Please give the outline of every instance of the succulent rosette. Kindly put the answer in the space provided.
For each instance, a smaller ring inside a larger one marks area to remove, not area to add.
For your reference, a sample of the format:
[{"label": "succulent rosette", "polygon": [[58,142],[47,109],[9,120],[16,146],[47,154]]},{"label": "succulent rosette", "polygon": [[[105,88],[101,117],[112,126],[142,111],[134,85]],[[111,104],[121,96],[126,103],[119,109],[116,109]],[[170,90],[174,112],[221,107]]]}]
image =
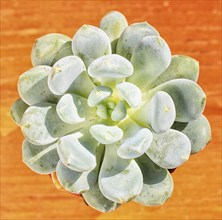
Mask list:
[{"label": "succulent rosette", "polygon": [[25,139],[22,146],[23,162],[34,171],[40,174],[52,174],[64,190],[76,194],[81,194],[87,204],[102,212],[107,212],[115,209],[122,204],[132,200],[146,206],[162,205],[173,193],[173,180],[168,170],[176,168],[188,160],[190,155],[203,149],[211,138],[211,130],[208,121],[202,114],[204,110],[206,99],[206,95],[197,83],[199,71],[199,63],[191,57],[180,55],[171,55],[170,48],[155,28],[146,22],[135,23],[128,26],[127,20],[121,13],[114,11],[107,14],[102,18],[99,28],[91,25],[84,25],[79,28],[72,39],[62,34],[47,34],[37,39],[34,44],[31,56],[33,67],[21,75],[18,82],[18,90],[20,97],[11,107],[11,114],[16,123],[20,126]]}]

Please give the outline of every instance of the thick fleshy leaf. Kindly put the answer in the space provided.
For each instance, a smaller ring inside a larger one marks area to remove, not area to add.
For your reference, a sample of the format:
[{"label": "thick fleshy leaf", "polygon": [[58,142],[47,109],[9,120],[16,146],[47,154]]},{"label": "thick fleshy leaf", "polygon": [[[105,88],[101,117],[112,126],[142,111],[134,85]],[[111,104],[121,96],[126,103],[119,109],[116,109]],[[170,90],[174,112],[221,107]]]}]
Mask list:
[{"label": "thick fleshy leaf", "polygon": [[21,120],[23,115],[25,111],[25,110],[30,106],[26,104],[23,100],[19,98],[19,99],[16,100],[13,104],[10,109],[10,113],[12,118],[17,125],[20,125],[21,124]]},{"label": "thick fleshy leaf", "polygon": [[59,60],[64,57],[71,55],[73,55],[72,48],[72,41],[68,41],[64,43],[60,48],[55,55],[55,56],[51,64],[51,66],[53,65]]},{"label": "thick fleshy leaf", "polygon": [[176,121],[183,122],[188,122],[197,119],[202,113],[204,109],[206,101],[206,96],[205,94],[199,85],[192,81],[187,79],[175,79],[164,83],[156,87],[148,92],[144,93],[143,98],[144,101],[150,99],[156,92],[160,91],[164,91],[170,95],[173,100],[174,104],[176,108]]},{"label": "thick fleshy leaf", "polygon": [[188,79],[196,82],[198,78],[199,72],[199,62],[196,60],[188,56],[180,55],[173,55],[171,59],[171,62],[168,68],[157,78],[152,82],[149,83],[148,88],[149,89],[159,85],[165,82],[173,79],[182,78]]},{"label": "thick fleshy leaf", "polygon": [[143,37],[150,36],[159,36],[159,34],[156,29],[146,22],[141,22],[139,23],[135,23],[130,25],[124,30],[119,39],[117,45],[116,49],[116,53],[119,54],[129,60],[130,60],[135,47],[136,47],[138,43],[142,40]]},{"label": "thick fleshy leaf", "polygon": [[142,101],[142,94],[139,88],[135,85],[131,83],[127,82],[122,82],[124,83],[117,84],[116,87],[118,91],[120,96],[133,108],[136,108],[140,106]]},{"label": "thick fleshy leaf", "polygon": [[47,82],[49,73],[50,73],[51,69],[51,67],[42,65],[43,66],[37,66],[32,68],[24,73],[19,77],[18,86],[18,90],[19,94],[23,101],[27,103],[29,105],[31,105],[42,102],[56,102],[57,99],[55,95],[49,90]]},{"label": "thick fleshy leaf", "polygon": [[175,122],[173,126],[171,127],[174,129],[179,130],[182,132],[190,139],[191,143],[191,152],[192,154],[196,153],[200,151],[210,142],[211,138],[211,130],[210,125],[207,119],[204,115],[201,115],[200,117],[195,120],[192,121],[187,124],[183,123],[182,122],[182,126],[180,122]]},{"label": "thick fleshy leaf", "polygon": [[96,167],[92,170],[87,171],[83,172],[78,172],[71,169],[66,166],[60,161],[57,166],[56,171],[58,179],[61,185],[68,191],[72,193],[76,193],[78,194],[83,193],[87,191],[96,185],[98,174],[103,153],[104,153],[104,146],[99,146],[97,147],[96,152]]},{"label": "thick fleshy leaf", "polygon": [[128,23],[124,15],[117,11],[112,11],[108,13],[101,19],[100,26],[100,28],[105,31],[109,38],[111,43],[112,49],[112,53],[115,53],[118,39],[124,30],[128,25]]},{"label": "thick fleshy leaf", "polygon": [[167,131],[173,124],[175,120],[176,114],[174,103],[172,99],[168,94],[168,93],[161,91],[159,91],[155,93],[151,99],[151,100],[146,103],[137,111],[131,116],[136,122],[148,128],[151,124],[151,126],[155,133],[162,133]]},{"label": "thick fleshy leaf", "polygon": [[111,54],[111,46],[109,38],[104,31],[97,27],[90,25],[83,25],[75,34],[72,41],[72,49],[73,53],[81,58],[87,67],[89,66],[92,61],[104,55]]},{"label": "thick fleshy leaf", "polygon": [[101,212],[108,212],[116,209],[116,208],[120,205],[116,203],[112,201],[111,201],[104,196],[101,192],[99,188],[98,182],[98,178],[99,172],[104,154],[104,147],[103,145],[99,145],[96,150],[97,150],[96,155],[96,166],[89,174],[87,179],[90,187],[88,191],[87,191],[82,194],[83,198],[88,205]]},{"label": "thick fleshy leaf", "polygon": [[56,171],[57,177],[60,183],[63,187],[66,190],[72,193],[80,194],[88,190],[89,190],[89,185],[87,179],[88,175],[90,171],[80,172],[75,171],[71,169],[66,166],[60,161],[59,160],[58,166],[57,164]]},{"label": "thick fleshy leaf", "polygon": [[67,135],[62,137],[58,142],[58,152],[60,159],[63,164],[69,168],[78,172],[82,172],[90,170],[92,170],[96,165],[95,150],[98,145],[98,142],[93,139],[93,138],[88,131],[84,130],[82,130],[82,131]]},{"label": "thick fleshy leaf", "polygon": [[54,64],[48,78],[48,85],[50,89],[54,94],[58,95],[62,95],[67,91],[78,76],[82,73],[86,71],[86,68],[83,62],[79,57],[75,56],[66,56],[58,61]]},{"label": "thick fleshy leaf", "polygon": [[88,191],[84,192],[82,195],[86,203],[97,210],[103,212],[108,212],[116,209],[116,208],[120,205],[116,203],[107,199],[101,192],[98,185],[98,176],[102,161],[104,154],[104,147],[103,145],[99,145],[99,147],[97,147],[96,157],[97,165],[95,169],[89,173],[87,180],[88,180],[89,184],[90,187]]},{"label": "thick fleshy leaf", "polygon": [[103,195],[110,200],[117,203],[123,203],[127,202],[131,200],[141,192],[143,184],[143,179],[141,171],[137,163],[133,160],[128,160],[122,159],[115,153],[119,145],[107,145],[106,148],[103,162],[100,170],[99,179],[99,187]]},{"label": "thick fleshy leaf", "polygon": [[50,174],[54,172],[55,172],[57,164],[59,160],[59,157],[57,151],[57,143],[53,143],[48,145],[35,145],[31,143],[26,140],[24,140],[22,146],[22,152],[23,162],[31,169],[35,172],[41,174]]},{"label": "thick fleshy leaf", "polygon": [[58,116],[56,112],[56,106],[55,104],[47,103],[40,103],[33,106],[30,106],[25,112],[22,119],[21,124],[21,128],[24,135],[28,141],[34,144],[39,145],[44,145],[49,144],[55,141],[59,138],[68,133],[72,131],[74,131],[84,127],[84,124],[81,123],[77,125],[71,125],[67,124],[61,120]]},{"label": "thick fleshy leaf", "polygon": [[77,124],[88,120],[88,121],[96,117],[96,109],[92,108],[89,107],[87,103],[87,99],[77,95],[73,94],[64,94],[60,99],[56,107],[56,110],[59,117],[65,122],[71,124]]},{"label": "thick fleshy leaf", "polygon": [[91,92],[88,98],[88,104],[90,107],[94,107],[98,105],[98,104],[112,95],[112,89],[108,87],[104,86],[98,86],[94,88]]},{"label": "thick fleshy leaf", "polygon": [[101,212],[105,212],[104,213],[108,212],[113,211],[119,207],[121,205],[108,199],[103,195],[99,188],[98,182],[97,184],[92,187],[86,192],[82,194],[83,197],[85,201],[88,205]]},{"label": "thick fleshy leaf", "polygon": [[114,109],[111,114],[111,119],[114,121],[119,121],[125,118],[127,114],[126,106],[124,102],[125,101],[120,100],[122,101],[119,101],[119,102]]},{"label": "thick fleshy leaf", "polygon": [[184,134],[183,133],[176,130],[171,129],[164,133],[158,134],[153,133],[153,141],[151,145],[146,152],[149,158],[155,163],[161,167],[169,169],[172,169],[177,167],[181,165],[188,160],[191,152],[191,143],[188,137]]},{"label": "thick fleshy leaf", "polygon": [[118,80],[122,80],[126,77],[132,76],[133,72],[133,67],[131,63],[126,59],[116,54],[109,54],[111,55],[107,55],[100,57],[92,62],[88,69],[88,74],[92,77],[97,81],[102,82],[103,85],[106,84],[112,83]]},{"label": "thick fleshy leaf", "polygon": [[95,124],[97,125],[92,125],[90,128],[90,132],[91,134],[99,143],[104,144],[111,144],[115,143],[121,139],[123,135],[123,133],[122,131],[119,127],[115,126],[108,126],[101,124]]},{"label": "thick fleshy leaf", "polygon": [[32,63],[33,66],[44,65],[51,65],[52,62],[56,54],[64,43],[71,40],[68,36],[62,34],[52,33],[53,34],[48,34],[41,37],[36,40],[33,46],[32,51],[31,57]]},{"label": "thick fleshy leaf", "polygon": [[142,127],[137,124],[130,118],[128,118],[122,122],[118,125],[123,131],[124,134],[119,147],[117,151],[118,156],[124,159],[131,159],[139,157],[145,153],[151,144],[153,139],[153,137],[152,133],[149,129],[145,128]]},{"label": "thick fleshy leaf", "polygon": [[95,85],[90,78],[87,72],[85,71],[84,71],[76,78],[70,87],[67,92],[76,94],[81,96],[85,98],[87,98],[92,90],[95,88]]},{"label": "thick fleshy leaf", "polygon": [[168,45],[167,44],[164,39],[159,36],[147,36],[149,37],[144,37],[137,45],[134,50],[132,54],[131,60],[130,60],[134,68],[134,74],[126,80],[133,83],[138,86],[142,91],[146,90],[146,88],[147,84],[157,78],[160,74],[164,72],[170,64],[171,60],[171,52]]},{"label": "thick fleshy leaf", "polygon": [[96,112],[97,116],[101,119],[108,119],[108,110],[106,105],[102,103],[97,106],[97,111]]},{"label": "thick fleshy leaf", "polygon": [[151,143],[153,138],[152,134],[150,130],[146,128],[142,128],[133,136],[126,139],[123,142],[118,149],[117,153],[121,158],[128,159],[136,158],[140,156],[146,152]]},{"label": "thick fleshy leaf", "polygon": [[143,176],[143,187],[141,193],[137,196],[135,197],[134,201],[143,205],[148,206],[152,206],[163,205],[172,194],[174,183],[173,185],[173,180],[168,170],[160,167],[157,165],[145,155],[144,154],[142,157],[135,159],[138,164],[142,172]]}]

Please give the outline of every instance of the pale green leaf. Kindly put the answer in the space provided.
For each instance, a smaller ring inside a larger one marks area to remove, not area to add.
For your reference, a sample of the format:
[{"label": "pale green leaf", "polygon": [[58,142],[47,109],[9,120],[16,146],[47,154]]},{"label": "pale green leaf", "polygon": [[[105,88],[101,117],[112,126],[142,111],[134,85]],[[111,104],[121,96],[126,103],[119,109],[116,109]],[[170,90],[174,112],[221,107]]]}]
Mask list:
[{"label": "pale green leaf", "polygon": [[87,179],[90,187],[88,191],[84,192],[82,195],[85,201],[88,205],[101,212],[108,212],[114,210],[118,207],[119,207],[119,204],[115,203],[116,202],[111,201],[104,196],[101,192],[98,185],[98,176],[102,161],[104,154],[104,147],[103,145],[99,145],[99,147],[97,147],[96,158],[97,164],[96,168],[90,172]]},{"label": "pale green leaf", "polygon": [[152,96],[151,100],[150,100],[143,105],[133,114],[131,116],[136,122],[146,127],[147,127],[151,126],[155,133],[162,133],[167,131],[173,124],[175,120],[176,114],[174,103],[172,99],[168,93],[162,91],[158,91]]},{"label": "pale green leaf", "polygon": [[124,57],[129,60],[130,60],[133,52],[138,43],[144,38],[142,37],[151,36],[159,36],[159,34],[156,29],[146,22],[142,22],[138,23],[135,23],[128,26],[123,32],[119,38],[118,43],[117,41],[116,53]]},{"label": "pale green leaf", "polygon": [[39,145],[44,145],[49,144],[55,141],[59,138],[68,133],[79,129],[85,126],[83,125],[85,124],[71,125],[67,124],[61,120],[58,116],[56,112],[56,105],[51,103],[40,103],[33,106],[30,106],[25,112],[22,119],[21,124],[21,128],[24,135],[28,141],[34,144]]},{"label": "pale green leaf", "polygon": [[130,60],[134,68],[134,74],[126,80],[138,86],[141,90],[146,91],[146,87],[148,83],[153,81],[155,79],[162,73],[165,71],[170,64],[171,60],[171,52],[168,45],[167,44],[164,39],[159,36],[147,36],[149,37],[145,37],[138,43],[133,52]]},{"label": "pale green leaf", "polygon": [[118,89],[119,94],[132,108],[136,108],[140,106],[142,101],[142,94],[139,88],[135,85],[131,83],[127,82],[123,82],[121,83],[116,85],[117,91]]},{"label": "pale green leaf", "polygon": [[142,157],[135,159],[138,164],[142,172],[143,176],[143,187],[141,193],[137,196],[135,197],[134,201],[143,205],[148,206],[152,206],[163,205],[169,198],[172,194],[173,190],[174,183],[173,185],[173,180],[170,174],[167,169],[162,168],[157,165],[145,155],[144,154]]},{"label": "pale green leaf", "polygon": [[56,174],[59,182],[62,186],[63,188],[69,192],[77,194],[80,194],[88,190],[89,190],[89,184],[87,180],[87,177],[90,171],[80,172],[75,171],[65,166],[60,160],[56,168]]},{"label": "pale green leaf", "polygon": [[72,43],[72,50],[75,55],[80,57],[83,61],[85,63],[86,67],[88,67],[92,61],[104,55],[111,54],[111,46],[109,38],[104,31],[97,27],[90,25],[83,25],[82,27],[78,29],[73,38]]},{"label": "pale green leaf", "polygon": [[100,170],[99,179],[99,187],[103,195],[110,200],[117,203],[123,203],[127,202],[131,200],[141,192],[143,184],[143,179],[141,171],[137,163],[133,160],[129,160],[121,159],[116,153],[118,145],[106,145],[106,148],[103,162]]},{"label": "pale green leaf", "polygon": [[126,106],[124,102],[125,101],[120,100],[122,101],[119,101],[119,102],[114,109],[111,114],[111,119],[114,121],[119,121],[125,118],[127,114]]},{"label": "pale green leaf", "polygon": [[173,79],[182,78],[188,79],[196,82],[198,78],[199,72],[199,62],[196,60],[188,56],[180,55],[173,55],[171,59],[171,62],[168,68],[157,78],[152,82],[149,82],[148,88],[146,89],[149,89],[159,85],[165,82]]},{"label": "pale green leaf", "polygon": [[57,97],[50,91],[47,83],[49,72],[50,74],[51,68],[51,67],[43,65],[41,66],[37,66],[32,68],[21,75],[20,75],[18,83],[18,90],[19,94],[23,101],[29,105],[31,105],[42,102],[55,102],[57,101]]},{"label": "pale green leaf", "polygon": [[187,79],[175,79],[164,83],[147,92],[143,94],[143,100],[146,101],[150,99],[156,92],[160,91],[164,91],[169,94],[171,98],[172,98],[176,109],[176,121],[183,122],[188,122],[197,119],[202,113],[204,109],[206,101],[206,96],[205,94],[199,85],[192,81]]},{"label": "pale green leaf", "polygon": [[112,144],[118,141],[122,138],[123,134],[122,130],[119,127],[115,126],[108,126],[101,124],[95,124],[97,125],[92,125],[90,128],[90,132],[91,134],[99,143],[104,144]]},{"label": "pale green leaf", "polygon": [[145,153],[151,144],[152,143],[153,137],[152,133],[149,129],[145,128],[144,128],[136,123],[130,118],[126,118],[125,120],[121,122],[118,126],[122,129],[124,134],[118,149],[117,148],[117,152],[118,156],[124,159],[131,159],[139,157]]},{"label": "pale green leaf", "polygon": [[61,47],[64,43],[71,40],[68,36],[61,34],[54,33],[50,34],[47,34],[37,39],[34,44],[32,50],[31,59],[33,66],[44,65],[51,65],[52,62],[55,56]]},{"label": "pale green leaf", "polygon": [[169,169],[172,169],[177,167],[181,165],[188,160],[191,152],[191,144],[189,138],[184,134],[183,133],[176,130],[171,129],[164,133],[158,134],[153,133],[153,141],[151,145],[146,152],[149,158],[155,163],[161,167]]},{"label": "pale green leaf", "polygon": [[171,127],[174,129],[179,130],[182,132],[190,139],[191,143],[191,152],[192,154],[196,153],[200,151],[210,142],[211,138],[211,128],[209,123],[207,119],[204,115],[201,115],[200,117],[195,120],[192,121],[187,124],[183,123],[182,122],[182,126],[180,122],[175,122],[173,126]]},{"label": "pale green leaf", "polygon": [[92,62],[88,69],[88,74],[95,79],[95,81],[101,82],[103,85],[115,82],[122,81],[124,78],[129,76],[133,74],[133,67],[131,63],[126,59],[116,54],[109,54],[111,55],[107,55],[100,57]]},{"label": "pale green leaf", "polygon": [[12,118],[17,125],[20,125],[21,124],[21,120],[23,115],[25,111],[29,106],[21,99],[20,98],[16,100],[12,105],[10,109],[10,113]]},{"label": "pale green leaf", "polygon": [[70,87],[77,77],[79,77],[81,73],[85,72],[86,68],[83,62],[79,57],[75,56],[66,56],[55,63],[52,68],[48,78],[48,85],[50,89],[54,94],[58,95],[62,95],[67,92]]},{"label": "pale green leaf", "polygon": [[92,170],[87,171],[83,172],[78,172],[71,169],[66,166],[60,161],[57,166],[56,171],[57,176],[60,183],[66,190],[72,193],[76,193],[78,194],[83,193],[87,193],[88,190],[92,190],[97,183],[99,169],[104,151],[104,146],[101,145],[96,148],[96,167]]},{"label": "pale green leaf", "polygon": [[115,53],[118,39],[124,30],[128,25],[128,23],[124,15],[117,11],[112,11],[108,13],[101,19],[100,24],[100,28],[105,31],[109,38],[112,46],[112,53]]},{"label": "pale green leaf", "polygon": [[76,171],[78,172],[82,172],[90,170],[92,170],[96,165],[95,151],[97,146],[98,146],[98,142],[94,140],[92,136],[91,136],[87,128],[87,130],[83,130],[75,133],[64,136],[58,141],[58,152],[60,159],[64,165],[71,169]]},{"label": "pale green leaf", "polygon": [[57,151],[57,145],[58,144],[54,143],[47,145],[35,145],[31,143],[26,140],[24,140],[22,146],[22,152],[23,162],[31,169],[35,172],[41,174],[50,174],[54,172],[55,172],[57,164],[59,160],[59,157]]},{"label": "pale green leaf", "polygon": [[94,120],[94,119],[96,116],[96,109],[94,108],[90,108],[87,103],[87,99],[77,95],[73,94],[64,94],[60,99],[56,107],[56,110],[59,117],[65,122],[71,124],[77,124],[86,121]]},{"label": "pale green leaf", "polygon": [[88,100],[88,104],[90,107],[94,107],[98,105],[98,104],[112,95],[112,89],[108,87],[104,86],[98,86],[94,88],[89,95]]},{"label": "pale green leaf", "polygon": [[120,206],[119,204],[108,199],[103,195],[99,188],[98,182],[97,184],[92,187],[86,192],[82,194],[83,197],[86,203],[90,206],[99,211],[104,213],[108,212],[113,211],[119,207]]},{"label": "pale green leaf", "polygon": [[51,64],[52,67],[58,60],[59,60],[64,57],[71,55],[73,55],[72,48],[71,43],[72,45],[72,41],[68,41],[64,43],[60,48],[55,55],[55,56]]}]

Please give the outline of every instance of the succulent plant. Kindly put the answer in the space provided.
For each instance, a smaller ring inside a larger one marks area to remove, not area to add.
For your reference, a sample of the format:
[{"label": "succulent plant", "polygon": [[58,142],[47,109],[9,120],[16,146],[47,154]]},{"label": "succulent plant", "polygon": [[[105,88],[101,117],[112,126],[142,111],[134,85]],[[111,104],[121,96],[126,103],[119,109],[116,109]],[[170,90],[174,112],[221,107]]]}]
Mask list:
[{"label": "succulent plant", "polygon": [[34,171],[40,174],[51,174],[53,181],[58,187],[74,194],[80,194],[88,205],[102,212],[114,210],[122,204],[132,200],[146,206],[162,205],[171,195],[173,191],[173,180],[168,169],[175,169],[189,159],[190,154],[196,153],[204,148],[211,139],[211,131],[209,123],[202,114],[205,106],[206,96],[197,82],[199,71],[199,62],[190,57],[182,55],[171,55],[170,48],[155,28],[146,22],[135,23],[128,26],[126,18],[120,12],[112,11],[102,18],[99,28],[91,25],[84,25],[79,28],[72,39],[62,34],[47,34],[37,39],[34,44],[31,56],[33,67],[20,76],[18,82],[18,90],[20,97],[11,107],[11,116],[20,127],[25,138],[22,147],[23,162]]}]

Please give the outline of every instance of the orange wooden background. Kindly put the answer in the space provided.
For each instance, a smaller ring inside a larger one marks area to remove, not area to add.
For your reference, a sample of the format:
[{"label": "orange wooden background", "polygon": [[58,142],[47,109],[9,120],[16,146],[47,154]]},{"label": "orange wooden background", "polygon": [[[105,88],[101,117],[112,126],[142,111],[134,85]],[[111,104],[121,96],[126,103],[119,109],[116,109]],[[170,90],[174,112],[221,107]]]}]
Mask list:
[{"label": "orange wooden background", "polygon": [[[19,0],[1,0],[1,219],[105,219],[217,219],[221,219],[221,80],[221,2],[212,0],[198,1],[163,1],[159,0],[147,1],[73,1],[65,0],[61,1]],[[124,205],[114,212],[102,214],[86,206],[80,199],[74,197],[69,193],[57,191],[48,176],[35,174],[22,163],[21,152],[21,145],[23,138],[19,128],[10,120],[9,109],[12,102],[18,98],[17,85],[18,76],[31,67],[30,54],[33,42],[39,36],[52,32],[59,32],[72,36],[79,27],[85,23],[98,25],[100,18],[109,10],[118,10],[124,13],[130,23],[141,21],[147,21],[157,28],[163,37],[168,42],[173,54],[185,54],[191,56],[200,61],[200,74],[199,83],[207,94],[207,106],[205,112],[212,126],[213,139],[206,149],[198,154],[191,157],[189,161],[173,173],[175,188],[172,198],[162,207],[144,207],[132,202]]]}]

